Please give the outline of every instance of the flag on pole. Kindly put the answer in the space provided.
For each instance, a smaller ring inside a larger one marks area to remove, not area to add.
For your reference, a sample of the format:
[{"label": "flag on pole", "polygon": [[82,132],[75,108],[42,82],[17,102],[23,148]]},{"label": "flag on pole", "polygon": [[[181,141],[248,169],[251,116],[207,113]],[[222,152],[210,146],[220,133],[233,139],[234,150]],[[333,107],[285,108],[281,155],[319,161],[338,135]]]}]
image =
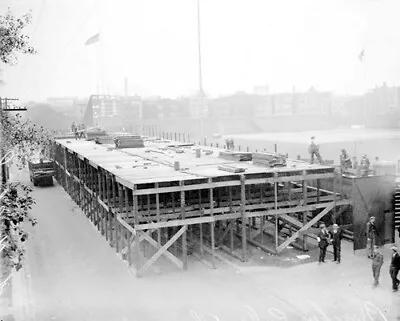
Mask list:
[{"label": "flag on pole", "polygon": [[100,35],[99,33],[89,38],[85,43],[85,45],[90,45],[96,43],[100,40]]},{"label": "flag on pole", "polygon": [[361,62],[362,62],[364,55],[364,48],[359,55],[358,57],[360,61]]}]

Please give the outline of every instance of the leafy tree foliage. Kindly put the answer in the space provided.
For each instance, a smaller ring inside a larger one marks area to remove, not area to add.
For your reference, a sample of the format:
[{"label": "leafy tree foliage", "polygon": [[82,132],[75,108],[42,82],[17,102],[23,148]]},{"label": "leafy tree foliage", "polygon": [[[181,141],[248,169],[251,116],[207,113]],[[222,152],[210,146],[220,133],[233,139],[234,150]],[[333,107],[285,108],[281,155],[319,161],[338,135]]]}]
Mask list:
[{"label": "leafy tree foliage", "polygon": [[7,237],[2,255],[6,266],[10,269],[14,268],[18,271],[22,266],[25,251],[24,242],[28,239],[28,234],[23,227],[23,222],[28,221],[34,226],[37,222],[36,220],[29,215],[29,211],[34,203],[34,199],[30,196],[31,188],[21,183],[7,183],[5,194],[1,200],[1,209],[2,213],[0,217],[0,238]]},{"label": "leafy tree foliage", "polygon": [[[0,257],[2,257],[0,270],[10,273],[14,267],[18,271],[22,266],[25,249],[24,244],[29,234],[24,230],[24,226],[23,222],[29,221],[34,225],[37,221],[29,216],[29,212],[34,202],[31,196],[31,189],[23,184],[6,182],[6,184],[0,186],[0,192],[2,192],[0,198],[0,239],[6,237],[5,246],[2,250]],[[49,149],[51,138],[47,131],[42,128],[24,120],[20,115],[10,115],[6,112],[0,110],[1,153],[14,156],[8,159],[16,163],[20,169],[26,166],[28,160],[36,155],[49,156]],[[37,51],[29,44],[29,37],[23,33],[23,29],[31,22],[31,15],[27,14],[20,17],[15,17],[10,10],[4,15],[0,15],[0,63],[4,63],[10,65],[17,63],[17,53],[33,54]],[[4,158],[0,161],[4,162]],[[0,286],[2,282],[0,278]]]},{"label": "leafy tree foliage", "polygon": [[42,127],[32,123],[28,120],[23,120],[22,115],[16,114],[15,116],[3,111],[1,116],[2,124],[2,136],[4,140],[3,147],[6,152],[11,152],[16,156],[12,159],[16,160],[15,164],[21,169],[24,168],[29,160],[35,157],[49,158],[50,156],[52,136],[50,132]]},{"label": "leafy tree foliage", "polygon": [[0,15],[0,62],[11,65],[17,63],[17,53],[29,54],[33,54],[37,51],[30,45],[30,38],[23,33],[23,29],[31,22],[31,14],[26,14],[18,18],[13,15],[9,8],[5,15]]}]

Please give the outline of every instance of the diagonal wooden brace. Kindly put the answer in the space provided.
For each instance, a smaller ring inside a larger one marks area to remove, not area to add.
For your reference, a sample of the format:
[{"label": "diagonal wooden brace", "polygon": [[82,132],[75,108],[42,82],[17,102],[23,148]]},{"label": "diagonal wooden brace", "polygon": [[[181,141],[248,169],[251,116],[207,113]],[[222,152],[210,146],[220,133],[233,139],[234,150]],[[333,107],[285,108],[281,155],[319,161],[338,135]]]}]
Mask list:
[{"label": "diagonal wooden brace", "polygon": [[332,202],[327,205],[327,206],[322,212],[317,215],[303,226],[296,232],[284,242],[281,244],[276,248],[276,252],[279,253],[291,243],[298,238],[300,234],[308,229],[317,222],[323,217],[327,214],[336,206],[336,202]]},{"label": "diagonal wooden brace", "polygon": [[148,268],[162,255],[164,255],[170,259],[172,255],[174,257],[173,262],[183,269],[183,263],[169,252],[168,253],[168,248],[187,230],[187,226],[185,225],[180,228],[180,229],[168,242],[161,247],[158,246],[157,242],[153,240],[150,236],[146,234],[145,238],[149,243],[153,245],[157,248],[159,248],[158,251],[140,268],[137,272],[137,277],[141,274]]},{"label": "diagonal wooden brace", "polygon": [[233,226],[235,221],[233,219],[228,225],[223,233],[223,234],[219,239],[217,245],[222,244],[223,241],[226,237],[230,231],[232,226]]}]

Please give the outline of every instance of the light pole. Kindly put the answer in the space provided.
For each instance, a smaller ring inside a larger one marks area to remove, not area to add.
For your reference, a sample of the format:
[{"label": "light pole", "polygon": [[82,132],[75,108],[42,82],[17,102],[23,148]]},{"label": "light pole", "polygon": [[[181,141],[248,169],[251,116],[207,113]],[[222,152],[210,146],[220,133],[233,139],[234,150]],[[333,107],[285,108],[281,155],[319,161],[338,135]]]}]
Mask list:
[{"label": "light pole", "polygon": [[205,106],[205,97],[203,88],[202,69],[201,43],[201,28],[200,7],[200,0],[197,0],[197,19],[198,24],[197,28],[198,34],[198,57],[199,79],[199,95],[200,101],[199,105],[200,113],[199,112],[200,120],[200,132],[201,138],[204,138],[204,119],[206,111]]}]

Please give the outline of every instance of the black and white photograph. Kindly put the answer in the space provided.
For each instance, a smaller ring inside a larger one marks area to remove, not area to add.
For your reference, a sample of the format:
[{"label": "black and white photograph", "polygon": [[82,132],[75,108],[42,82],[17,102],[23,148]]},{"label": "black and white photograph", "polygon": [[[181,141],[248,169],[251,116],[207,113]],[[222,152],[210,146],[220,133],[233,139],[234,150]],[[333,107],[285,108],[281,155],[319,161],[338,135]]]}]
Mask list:
[{"label": "black and white photograph", "polygon": [[0,321],[400,321],[400,0],[0,0]]}]

